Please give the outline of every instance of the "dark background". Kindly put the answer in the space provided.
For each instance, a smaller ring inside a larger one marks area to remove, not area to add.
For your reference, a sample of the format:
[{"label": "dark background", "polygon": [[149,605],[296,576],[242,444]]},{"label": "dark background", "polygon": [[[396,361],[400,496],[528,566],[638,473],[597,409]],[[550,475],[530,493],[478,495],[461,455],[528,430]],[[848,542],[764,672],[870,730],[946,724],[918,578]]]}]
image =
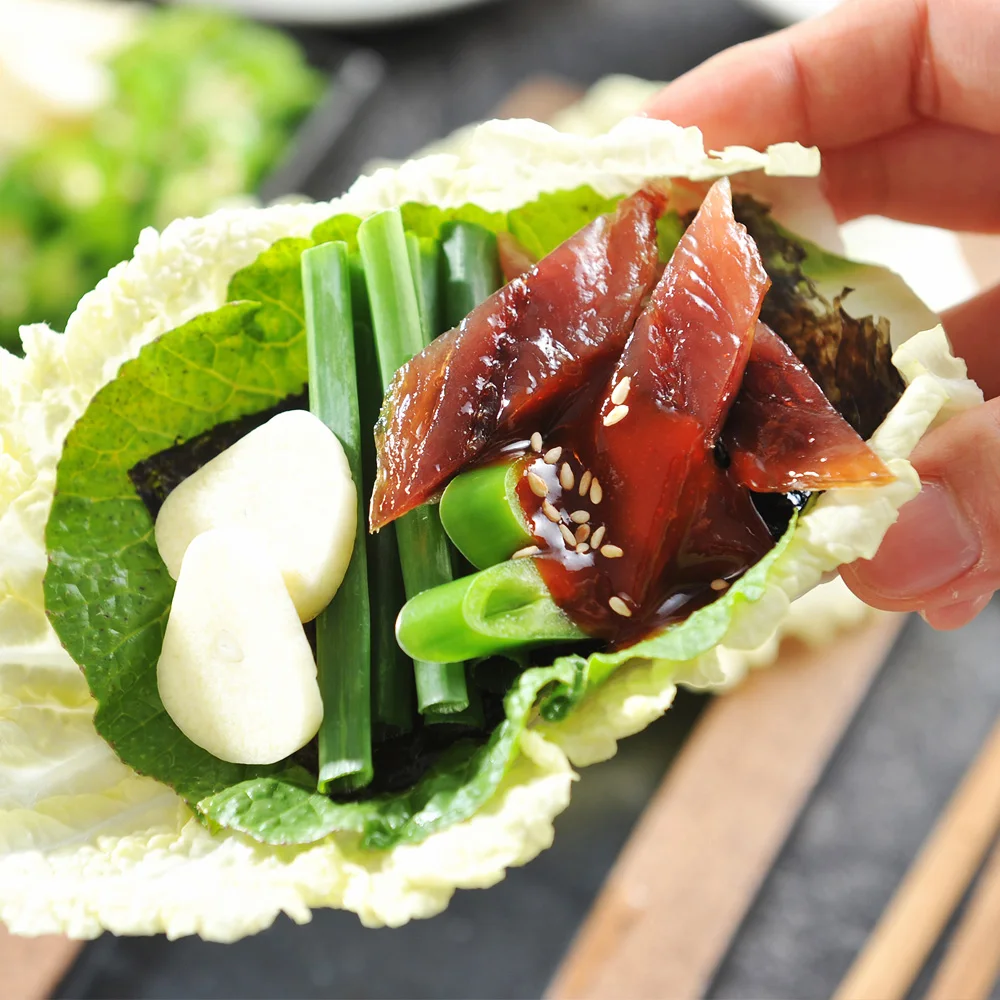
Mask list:
[{"label": "dark background", "polygon": [[[638,815],[702,706],[701,698],[684,694],[664,719],[622,745],[618,758],[585,771],[570,808],[557,822],[556,846],[491,890],[458,892],[446,914],[396,930],[365,930],[351,913],[321,911],[303,928],[283,918],[269,931],[231,946],[154,938],[120,939],[107,935],[87,947],[58,990],[58,997],[540,997]],[[1000,605],[995,604],[961,634],[937,635],[917,618],[909,623],[750,912],[712,988],[712,997],[824,998],[830,996],[1000,710]],[[654,79],[672,78],[722,48],[771,29],[769,24],[731,0],[504,0],[448,17],[354,34],[295,28],[316,63],[327,66],[348,44],[373,49],[386,61],[384,82],[310,187],[313,196],[334,197],[375,157],[401,158],[433,139],[488,114],[517,84],[539,73],[560,75],[585,85],[616,71]]]}]

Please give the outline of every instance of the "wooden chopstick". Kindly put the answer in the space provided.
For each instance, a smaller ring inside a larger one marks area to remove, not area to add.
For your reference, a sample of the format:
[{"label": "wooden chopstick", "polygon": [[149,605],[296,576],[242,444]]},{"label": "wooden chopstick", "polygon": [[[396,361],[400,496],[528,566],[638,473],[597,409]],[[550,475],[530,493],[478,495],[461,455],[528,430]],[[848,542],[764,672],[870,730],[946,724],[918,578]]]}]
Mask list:
[{"label": "wooden chopstick", "polygon": [[[999,720],[949,803],[862,950],[834,996],[834,1000],[898,1000],[906,995],[1000,830],[1000,724]],[[986,901],[991,909],[995,905],[992,895]]]},{"label": "wooden chopstick", "polygon": [[1000,974],[1000,841],[995,846],[928,991],[923,1000],[987,1000]]},{"label": "wooden chopstick", "polygon": [[546,994],[547,1000],[602,1000],[609,997],[660,997],[672,1000],[693,1000],[704,995],[719,964],[783,843],[903,624],[903,616],[885,616],[819,650],[786,643],[777,665],[753,673],[739,688],[714,700],[706,709],[626,845]]},{"label": "wooden chopstick", "polygon": [[29,938],[16,936],[8,933],[0,925],[0,996],[5,1000],[44,1000],[52,994],[76,957],[82,946],[81,942],[58,936],[49,936]]}]

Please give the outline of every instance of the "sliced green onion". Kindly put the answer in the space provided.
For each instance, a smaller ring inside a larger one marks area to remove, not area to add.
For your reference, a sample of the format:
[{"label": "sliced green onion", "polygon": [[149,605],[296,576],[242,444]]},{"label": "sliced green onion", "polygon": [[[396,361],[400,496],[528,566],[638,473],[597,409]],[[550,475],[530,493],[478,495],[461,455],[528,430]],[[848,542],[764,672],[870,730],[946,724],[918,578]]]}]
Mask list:
[{"label": "sliced green onion", "polygon": [[490,465],[461,474],[451,481],[442,495],[439,507],[441,522],[451,541],[474,567],[483,569],[508,559],[516,552],[532,544],[532,536],[516,492],[516,486],[521,473],[521,463],[516,461]]},{"label": "sliced green onion", "polygon": [[533,560],[524,558],[498,564],[480,572],[424,592],[410,599],[400,613],[396,627],[397,641],[410,655],[426,661],[474,659],[550,643],[582,639],[587,637],[554,602]]},{"label": "sliced green onion", "polygon": [[460,711],[449,713],[434,713],[427,716],[426,721],[435,725],[446,724],[463,726],[478,729],[482,729],[485,725],[485,716],[481,692],[473,682],[473,673],[469,664],[466,664],[466,674],[469,703],[467,707]]},{"label": "sliced green onion", "polygon": [[456,327],[478,305],[501,286],[502,278],[495,234],[480,225],[468,222],[454,221],[442,224],[440,232],[443,261],[443,320],[445,329]]},{"label": "sliced green onion", "polygon": [[[418,300],[400,213],[394,209],[378,213],[363,221],[357,233],[368,293],[383,389],[387,388],[398,369],[423,349],[427,342],[421,325]],[[451,580],[452,574],[447,540],[435,509],[423,506],[405,515],[396,522],[400,561],[406,594],[411,598]],[[443,661],[427,662],[415,657],[414,665],[418,707],[422,713],[462,711],[469,703],[464,663]]]},{"label": "sliced green onion", "polygon": [[[367,534],[368,587],[370,596],[373,730],[377,739],[381,740],[410,732],[413,726],[414,689],[413,664],[396,643],[394,628],[396,616],[405,602],[395,527],[391,524],[376,534]],[[376,352],[366,285],[360,257],[354,252],[349,257],[355,350],[362,432],[362,467],[366,498],[375,481],[376,459],[373,429],[379,414],[383,393]]]},{"label": "sliced green onion", "polygon": [[310,409],[338,436],[347,456],[358,497],[358,523],[353,552],[345,578],[329,606],[318,616],[316,628],[318,678],[325,713],[319,732],[319,791],[357,789],[372,781],[370,616],[365,539],[365,519],[359,408],[347,249],[345,243],[327,243],[302,253],[302,270],[309,370]]},{"label": "sliced green onion", "polygon": [[439,291],[439,278],[441,270],[441,247],[437,240],[430,238],[419,238],[414,234],[407,231],[406,236],[408,255],[418,301],[418,308],[425,345],[445,330],[441,318],[441,297]]}]

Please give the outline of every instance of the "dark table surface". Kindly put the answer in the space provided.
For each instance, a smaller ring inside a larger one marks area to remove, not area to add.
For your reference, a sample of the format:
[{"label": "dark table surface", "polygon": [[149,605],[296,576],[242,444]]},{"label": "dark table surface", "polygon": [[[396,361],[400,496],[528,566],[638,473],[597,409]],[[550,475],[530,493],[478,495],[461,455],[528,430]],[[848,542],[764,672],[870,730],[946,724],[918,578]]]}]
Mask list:
[{"label": "dark table surface", "polygon": [[[636,819],[704,702],[686,694],[664,719],[625,743],[615,759],[585,771],[569,809],[558,821],[555,847],[490,891],[459,892],[444,915],[395,930],[366,931],[351,914],[323,911],[303,928],[282,919],[269,931],[230,947],[186,940],[101,938],[87,947],[60,987],[59,997],[540,997]],[[917,618],[909,623],[759,895],[712,986],[712,997],[820,998],[830,996],[1000,710],[1000,604],[996,603],[960,634],[938,635]],[[318,62],[347,42],[379,51],[388,65],[385,82],[328,165],[314,194],[332,196],[347,186],[364,163],[375,157],[403,157],[428,141],[489,113],[519,82],[538,73],[557,74],[586,84],[615,71],[661,80],[675,76],[720,49],[768,30],[771,26],[732,0],[504,0],[459,15],[352,35],[309,29],[296,30]]]}]

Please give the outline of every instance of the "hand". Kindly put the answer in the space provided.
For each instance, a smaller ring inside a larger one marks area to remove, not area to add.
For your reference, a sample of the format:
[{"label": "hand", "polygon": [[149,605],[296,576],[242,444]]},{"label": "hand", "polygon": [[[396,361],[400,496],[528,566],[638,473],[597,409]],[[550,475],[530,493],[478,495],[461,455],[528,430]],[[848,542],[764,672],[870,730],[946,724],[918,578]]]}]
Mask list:
[{"label": "hand", "polygon": [[[822,149],[824,190],[841,222],[868,213],[966,231],[1000,232],[1000,5],[996,0],[853,0],[826,16],[723,52],[662,90],[645,109],[649,115],[703,128],[709,149],[736,143],[759,147],[792,139]],[[875,557],[843,567],[842,576],[855,593],[870,604],[888,610],[918,610],[936,628],[957,628],[974,618],[1000,586],[1000,398],[1000,311],[1000,287],[949,312],[943,319],[952,343],[990,402],[961,415],[923,439],[912,459],[925,485],[919,497],[904,506]]]}]

